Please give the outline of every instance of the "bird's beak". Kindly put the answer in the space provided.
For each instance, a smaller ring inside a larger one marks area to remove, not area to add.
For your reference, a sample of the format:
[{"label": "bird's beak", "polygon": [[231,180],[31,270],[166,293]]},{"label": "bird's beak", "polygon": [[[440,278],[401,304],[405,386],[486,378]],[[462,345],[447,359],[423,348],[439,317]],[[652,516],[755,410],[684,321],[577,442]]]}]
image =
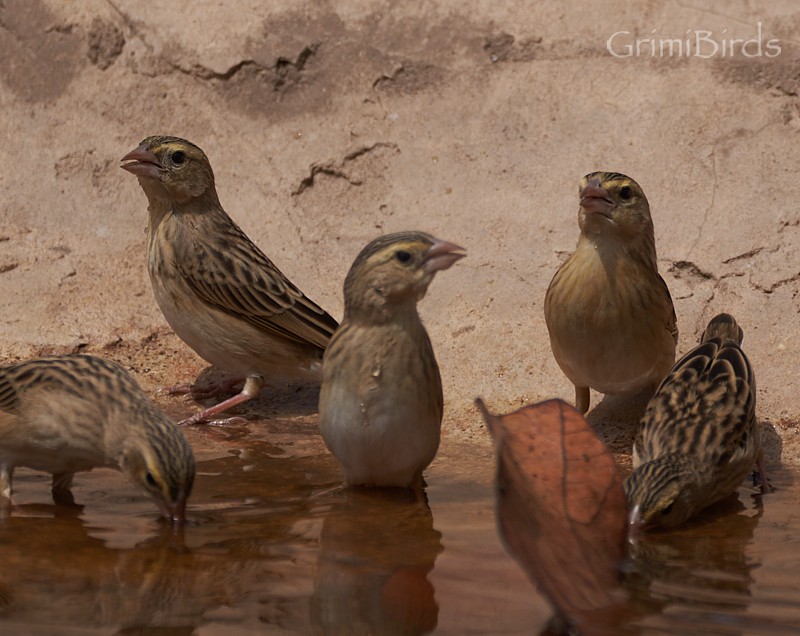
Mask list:
[{"label": "bird's beak", "polygon": [[186,495],[180,495],[178,499],[170,504],[170,520],[174,526],[181,526],[185,523]]},{"label": "bird's beak", "polygon": [[151,177],[149,178],[159,179],[164,170],[163,166],[155,155],[151,152],[147,146],[143,144],[134,150],[125,155],[121,160],[123,162],[131,162],[121,165],[120,167],[138,176]]},{"label": "bird's beak", "polygon": [[630,543],[635,543],[644,527],[640,504],[635,504],[630,510],[628,517],[628,539]]},{"label": "bird's beak", "polygon": [[162,516],[174,527],[179,527],[184,525],[185,521],[186,495],[180,495],[175,501],[169,501],[157,500],[157,503],[162,513]]},{"label": "bird's beak", "polygon": [[609,197],[608,193],[600,184],[599,180],[593,178],[580,192],[580,205],[587,213],[597,213],[610,218],[610,212],[614,205],[613,200]]},{"label": "bird's beak", "polygon": [[466,251],[460,246],[444,241],[438,239],[434,239],[433,243],[424,257],[423,268],[426,272],[430,274],[447,269],[453,265],[456,261],[466,256]]}]

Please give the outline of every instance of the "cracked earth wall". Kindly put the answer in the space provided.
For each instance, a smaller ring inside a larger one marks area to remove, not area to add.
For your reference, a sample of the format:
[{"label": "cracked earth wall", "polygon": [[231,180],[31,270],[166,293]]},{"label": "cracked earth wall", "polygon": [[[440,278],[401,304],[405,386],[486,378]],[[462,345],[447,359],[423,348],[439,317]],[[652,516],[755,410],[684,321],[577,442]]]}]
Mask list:
[{"label": "cracked earth wall", "polygon": [[[342,315],[341,285],[351,261],[365,243],[383,232],[419,228],[467,247],[469,257],[436,279],[421,307],[441,365],[446,397],[446,430],[453,435],[481,436],[481,423],[470,402],[478,394],[497,412],[551,396],[573,397],[550,352],[541,308],[549,278],[577,241],[577,183],[584,173],[599,169],[627,172],[643,186],[652,206],[661,269],[675,301],[680,331],[679,352],[692,347],[710,316],[729,310],[745,328],[745,346],[758,376],[758,414],[772,433],[772,456],[797,462],[800,253],[800,184],[794,175],[800,151],[800,80],[796,39],[800,13],[793,1],[727,3],[724,13],[676,3],[604,1],[589,11],[562,3],[394,3],[363,0],[332,2],[194,2],[148,3],[92,0],[68,7],[54,0],[6,0],[0,4],[0,129],[3,139],[0,216],[0,339],[6,360],[52,351],[86,350],[124,359],[147,389],[161,382],[193,379],[205,366],[171,335],[153,300],[145,267],[145,199],[134,178],[118,169],[119,158],[150,134],[173,134],[190,139],[207,151],[215,171],[221,202],[234,218],[294,282],[337,317]],[[782,45],[777,58],[613,58],[605,43],[614,32],[679,34],[701,28],[751,38],[757,23]],[[628,444],[638,407],[594,395],[593,423],[605,426],[607,441]]]}]

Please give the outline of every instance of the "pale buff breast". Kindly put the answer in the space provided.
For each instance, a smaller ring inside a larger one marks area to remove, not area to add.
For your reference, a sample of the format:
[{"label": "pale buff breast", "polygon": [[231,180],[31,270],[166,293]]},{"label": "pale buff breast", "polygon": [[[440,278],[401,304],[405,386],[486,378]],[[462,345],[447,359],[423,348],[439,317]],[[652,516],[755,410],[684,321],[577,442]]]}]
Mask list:
[{"label": "pale buff breast", "polygon": [[578,386],[588,386],[605,394],[630,394],[657,383],[667,374],[675,360],[675,340],[670,328],[672,307],[657,273],[633,259],[617,259],[610,269],[608,261],[604,264],[596,250],[590,246],[578,249],[558,271],[549,289],[545,305],[545,315],[554,356],[567,377]]},{"label": "pale buff breast", "polygon": [[[320,403],[320,431],[328,447],[343,467],[349,484],[410,487],[417,475],[429,465],[439,446],[441,418],[438,399],[441,385],[438,376],[427,378],[431,371],[417,340],[404,331],[381,327],[361,328],[354,338],[377,343],[373,348],[359,347],[347,337],[335,340],[326,354]],[[368,333],[373,328],[377,333]]]},{"label": "pale buff breast", "polygon": [[267,333],[243,319],[203,302],[182,279],[165,250],[169,249],[169,242],[150,240],[148,254],[148,268],[155,299],[165,318],[178,337],[206,361],[219,368],[237,376],[262,375],[268,382],[272,379],[283,381],[299,379],[318,379],[321,365],[319,360],[305,359],[294,342]]}]

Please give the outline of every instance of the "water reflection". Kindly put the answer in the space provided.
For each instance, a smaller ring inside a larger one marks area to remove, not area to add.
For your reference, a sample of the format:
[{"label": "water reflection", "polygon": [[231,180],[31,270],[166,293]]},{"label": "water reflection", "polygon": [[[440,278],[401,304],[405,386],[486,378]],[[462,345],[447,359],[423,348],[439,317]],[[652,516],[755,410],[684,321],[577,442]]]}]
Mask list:
[{"label": "water reflection", "polygon": [[48,518],[41,516],[14,516],[5,520],[0,529],[0,588],[3,592],[0,614],[4,619],[40,625],[93,625],[124,624],[133,620],[155,625],[180,625],[201,610],[192,593],[205,583],[187,574],[195,565],[180,536],[163,525],[163,531],[129,550],[108,549],[102,540],[90,536],[90,528],[76,515],[54,514]]},{"label": "water reflection", "polygon": [[[332,486],[331,472],[313,458],[298,462],[274,459],[275,447],[260,443],[237,449],[227,457],[200,463],[197,483],[204,495],[190,505],[188,526],[180,533],[159,522],[148,501],[124,482],[117,487],[82,494],[87,505],[70,507],[37,504],[16,506],[0,524],[0,618],[5,629],[16,626],[16,633],[25,633],[22,626],[111,626],[126,634],[144,633],[189,634],[198,626],[230,623],[259,625],[272,624],[301,633],[308,633],[308,598],[311,592],[310,579],[319,533],[301,531],[312,507],[315,488]],[[108,478],[99,472],[84,476],[83,484],[100,484]],[[20,480],[23,501],[28,496],[25,477]]]},{"label": "water reflection", "polygon": [[310,611],[315,633],[356,635],[360,634],[415,635],[429,633],[437,627],[439,610],[428,574],[433,570],[436,557],[443,549],[440,533],[433,528],[433,516],[427,503],[419,502],[411,491],[384,489],[347,489],[332,493],[320,503],[323,522]]},{"label": "water reflection", "polygon": [[[298,458],[271,444],[251,440],[233,445],[225,456],[198,464],[197,493],[189,509],[189,523],[179,534],[160,522],[146,498],[122,481],[105,491],[109,477],[100,472],[83,476],[82,508],[29,503],[15,507],[0,524],[0,619],[3,628],[26,634],[35,627],[112,627],[120,634],[190,634],[199,629],[206,633],[235,626],[248,631],[291,633],[358,634],[426,634],[437,627],[438,608],[428,575],[443,547],[430,508],[406,491],[342,490],[338,468],[329,455],[316,455],[306,446]],[[40,475],[20,478],[22,502],[39,492]]]},{"label": "water reflection", "polygon": [[[151,501],[115,471],[93,471],[76,479],[78,507],[54,506],[50,500],[48,475],[19,471],[15,505],[0,523],[0,633],[17,635],[88,634],[216,636],[220,634],[485,634],[510,636],[535,634],[552,613],[499,543],[494,520],[493,462],[490,448],[449,446],[428,472],[430,508],[406,492],[339,489],[342,474],[318,437],[302,429],[292,435],[273,424],[248,428],[242,436],[213,439],[213,453],[202,458],[184,532],[176,535],[160,522]],[[647,532],[633,548],[627,583],[633,615],[621,619],[613,634],[800,634],[800,500],[787,474],[773,475],[778,491],[760,499],[746,486],[724,506],[711,508],[696,523],[668,532]],[[269,441],[253,438],[261,432]]]},{"label": "water reflection", "polygon": [[631,570],[626,577],[626,586],[630,591],[633,608],[638,614],[647,616],[639,623],[641,627],[657,628],[678,633],[689,626],[694,633],[717,633],[723,624],[725,634],[745,633],[745,622],[739,619],[746,613],[751,602],[751,587],[754,581],[753,571],[758,565],[749,554],[755,530],[764,512],[762,498],[743,486],[742,492],[708,509],[693,522],[675,529],[642,533],[630,547]]}]

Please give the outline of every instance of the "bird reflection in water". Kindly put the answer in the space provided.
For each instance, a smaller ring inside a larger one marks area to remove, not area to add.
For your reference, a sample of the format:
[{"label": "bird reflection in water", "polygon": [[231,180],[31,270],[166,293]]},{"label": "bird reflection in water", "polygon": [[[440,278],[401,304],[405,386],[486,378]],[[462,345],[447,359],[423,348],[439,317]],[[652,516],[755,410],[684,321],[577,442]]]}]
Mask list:
[{"label": "bird reflection in water", "polygon": [[184,627],[191,633],[207,609],[233,602],[244,590],[230,586],[236,578],[232,572],[220,572],[220,561],[191,551],[185,545],[183,531],[175,531],[166,524],[159,524],[155,533],[124,549],[109,547],[103,535],[112,535],[96,528],[81,517],[80,510],[56,506],[28,505],[18,507],[14,516],[3,520],[0,528],[0,633],[22,633],[32,625],[44,626],[107,627],[118,629],[120,634],[137,633],[138,629],[154,630],[165,629],[171,634],[179,634]]},{"label": "bird reflection in water", "polygon": [[440,532],[433,528],[433,516],[426,502],[419,502],[412,490],[351,488],[330,493],[321,503],[320,515],[324,518],[320,541],[320,552],[314,579],[314,590],[311,600],[311,621],[317,634],[352,634],[415,635],[428,633],[436,629],[439,611],[434,589],[427,577],[433,569],[436,558],[443,549]]},{"label": "bird reflection in water", "polygon": [[[673,628],[683,622],[692,626],[696,633],[705,633],[704,629],[711,629],[721,620],[729,624],[732,633],[737,633],[732,615],[747,613],[752,600],[753,568],[759,565],[748,555],[754,532],[763,513],[760,495],[747,496],[747,487],[743,485],[738,498],[734,495],[704,511],[694,521],[669,531],[641,533],[630,546],[631,570],[626,577],[626,584],[635,607],[644,618],[640,622],[647,626],[668,625]],[[769,623],[769,617],[764,616],[765,625]]]}]

